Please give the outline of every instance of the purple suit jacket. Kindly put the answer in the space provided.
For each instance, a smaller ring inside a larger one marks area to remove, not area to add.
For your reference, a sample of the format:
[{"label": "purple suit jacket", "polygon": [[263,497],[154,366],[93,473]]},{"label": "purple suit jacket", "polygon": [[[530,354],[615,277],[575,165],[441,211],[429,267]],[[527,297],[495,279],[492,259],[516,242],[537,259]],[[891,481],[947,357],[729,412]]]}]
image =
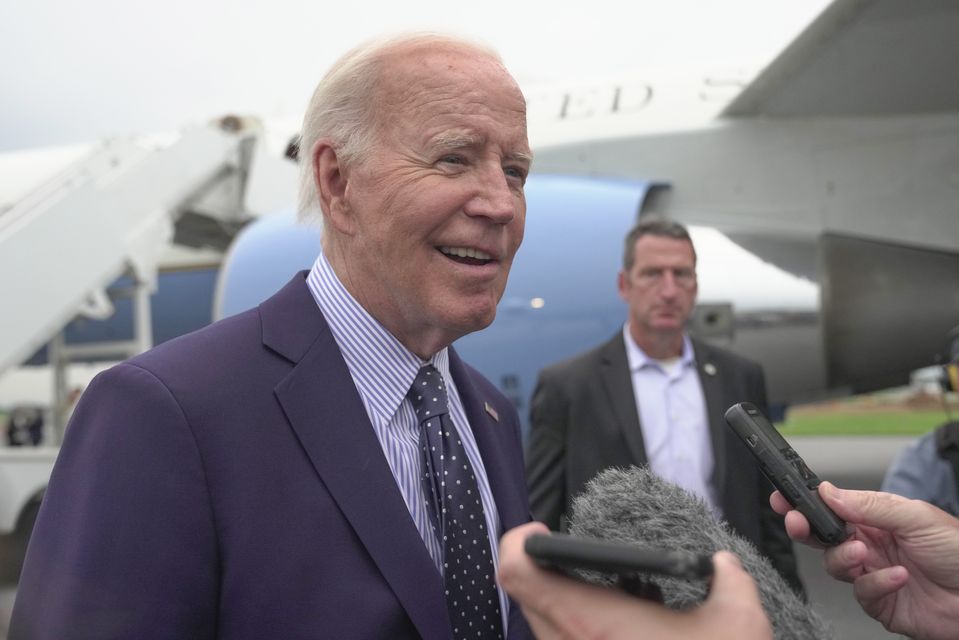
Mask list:
[{"label": "purple suit jacket", "polygon": [[[76,409],[46,493],[28,551],[11,622],[10,639],[117,638],[150,639],[447,638],[451,635],[442,581],[407,510],[336,343],[301,274],[261,306],[165,344],[97,376]],[[504,529],[529,521],[518,418],[510,402],[450,349],[450,367],[481,452]],[[530,636],[516,604],[511,606],[509,638]],[[484,402],[496,409],[498,422],[485,410]]]}]

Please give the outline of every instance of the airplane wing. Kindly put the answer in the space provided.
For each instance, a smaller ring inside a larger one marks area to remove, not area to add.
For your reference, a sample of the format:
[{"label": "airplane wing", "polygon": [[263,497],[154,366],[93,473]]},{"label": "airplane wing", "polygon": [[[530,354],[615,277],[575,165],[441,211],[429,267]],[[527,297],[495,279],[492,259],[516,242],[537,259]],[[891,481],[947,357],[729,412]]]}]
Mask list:
[{"label": "airplane wing", "polygon": [[955,65],[959,57],[959,2],[951,0],[836,0],[744,90],[721,112],[721,117],[736,118],[750,117],[881,116],[953,111],[959,108],[959,83],[955,82]]}]

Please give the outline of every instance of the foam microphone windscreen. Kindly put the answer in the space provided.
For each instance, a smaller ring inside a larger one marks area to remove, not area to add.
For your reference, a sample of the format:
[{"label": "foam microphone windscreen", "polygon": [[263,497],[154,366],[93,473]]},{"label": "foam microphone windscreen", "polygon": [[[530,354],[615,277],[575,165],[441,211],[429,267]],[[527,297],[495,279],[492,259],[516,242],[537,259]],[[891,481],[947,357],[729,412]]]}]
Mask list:
[{"label": "foam microphone windscreen", "polygon": [[[729,550],[739,557],[745,570],[751,575],[757,584],[764,609],[771,621],[776,639],[821,640],[832,635],[824,621],[791,589],[770,562],[749,542],[731,530],[727,524],[716,521],[702,500],[678,486],[658,477],[646,468],[633,467],[625,470],[613,468],[605,470],[589,482],[584,492],[573,500],[569,526],[569,534],[625,542],[640,546],[676,550],[700,554],[711,554],[720,550]],[[694,581],[661,576],[647,576],[648,580],[659,586],[665,605],[675,609],[686,609],[700,604],[708,593],[708,584],[704,581]]]}]

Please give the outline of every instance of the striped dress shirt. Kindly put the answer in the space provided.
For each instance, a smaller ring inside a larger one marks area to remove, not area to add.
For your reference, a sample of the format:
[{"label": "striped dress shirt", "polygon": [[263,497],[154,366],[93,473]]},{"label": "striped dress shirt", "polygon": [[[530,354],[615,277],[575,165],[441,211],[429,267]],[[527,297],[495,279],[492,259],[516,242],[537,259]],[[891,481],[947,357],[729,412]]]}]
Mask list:
[{"label": "striped dress shirt", "polygon": [[[412,404],[406,396],[420,368],[426,363],[404,346],[361,306],[345,288],[321,251],[307,278],[307,285],[325,318],[344,359],[393,475],[414,522],[438,570],[442,575],[443,549],[432,529],[421,481],[422,465],[419,444],[419,424]],[[494,532],[500,531],[500,522],[485,469],[449,367],[448,349],[444,348],[428,360],[442,373],[448,393],[450,414],[474,471],[483,504],[494,566],[498,569],[498,541]],[[498,588],[504,633],[507,628],[509,602],[504,592]]]}]

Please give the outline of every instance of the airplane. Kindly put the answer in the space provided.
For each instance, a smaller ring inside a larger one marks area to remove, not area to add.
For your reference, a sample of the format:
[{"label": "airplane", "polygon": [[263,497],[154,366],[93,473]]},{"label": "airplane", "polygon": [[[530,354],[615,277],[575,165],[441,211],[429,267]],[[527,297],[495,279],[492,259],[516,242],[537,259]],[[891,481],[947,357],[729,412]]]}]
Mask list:
[{"label": "airplane", "polygon": [[[462,339],[456,347],[511,396],[524,416],[537,370],[611,336],[625,316],[614,286],[622,235],[640,217],[656,213],[690,224],[699,252],[700,300],[690,330],[763,363],[775,418],[790,404],[904,384],[913,370],[933,363],[946,334],[959,323],[959,218],[956,214],[959,86],[940,80],[958,49],[959,7],[949,0],[836,0],[741,92],[742,78],[725,76],[601,79],[575,86],[525,88],[535,163],[528,191],[528,230],[495,323],[486,331]],[[153,344],[208,322],[206,301],[212,297],[212,319],[249,307],[270,294],[295,270],[309,267],[317,251],[319,230],[297,228],[289,204],[283,213],[242,220],[219,247],[229,246],[222,263],[160,273],[153,311]],[[109,323],[130,324],[130,300],[105,324],[83,318],[67,329],[67,343],[93,340],[118,330]],[[204,282],[192,295],[184,281]],[[188,306],[181,294],[204,303]]]},{"label": "airplane", "polygon": [[[950,328],[959,324],[959,217],[956,204],[959,193],[959,86],[946,80],[959,49],[959,6],[947,0],[846,0],[832,3],[770,64],[710,120],[668,125],[671,112],[678,111],[677,96],[652,85],[622,84],[597,85],[553,96],[550,119],[536,121],[544,131],[535,147],[537,171],[593,176],[639,178],[655,183],[640,212],[656,211],[690,224],[712,226],[762,259],[816,283],[821,291],[813,347],[823,356],[816,370],[818,391],[864,392],[904,383],[908,371],[932,362]],[[707,77],[699,87],[705,104],[723,79]],[[752,355],[765,362],[761,349]],[[771,389],[780,385],[772,375]]]}]

